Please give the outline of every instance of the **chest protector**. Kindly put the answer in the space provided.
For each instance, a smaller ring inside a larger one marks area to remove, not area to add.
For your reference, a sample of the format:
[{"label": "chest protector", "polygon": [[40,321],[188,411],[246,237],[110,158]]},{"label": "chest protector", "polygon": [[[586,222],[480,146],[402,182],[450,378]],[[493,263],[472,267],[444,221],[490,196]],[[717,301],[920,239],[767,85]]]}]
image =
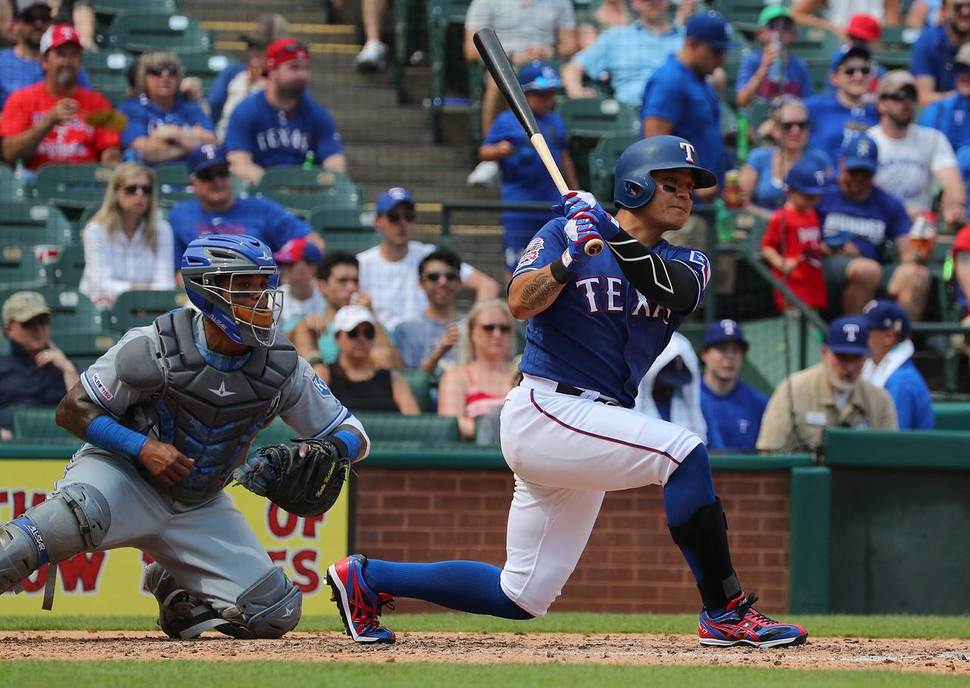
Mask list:
[{"label": "chest protector", "polygon": [[195,462],[193,472],[171,489],[172,496],[182,501],[205,501],[224,487],[235,468],[245,460],[252,438],[277,414],[282,386],[297,367],[298,357],[292,346],[284,340],[268,348],[258,347],[252,349],[249,359],[243,367],[233,371],[223,372],[207,364],[196,346],[192,310],[182,309],[161,316],[154,322],[164,366],[165,385],[153,403],[157,424],[155,428],[160,441],[170,443]]}]

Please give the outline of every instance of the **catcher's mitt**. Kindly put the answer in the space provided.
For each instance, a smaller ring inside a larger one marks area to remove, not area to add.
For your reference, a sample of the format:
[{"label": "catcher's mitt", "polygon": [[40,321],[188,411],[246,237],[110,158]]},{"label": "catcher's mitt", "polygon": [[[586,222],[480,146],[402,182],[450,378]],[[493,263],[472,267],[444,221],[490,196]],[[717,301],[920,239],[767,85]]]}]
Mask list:
[{"label": "catcher's mitt", "polygon": [[235,480],[253,492],[266,497],[283,509],[299,516],[319,515],[330,509],[337,499],[350,471],[350,460],[341,456],[336,444],[327,438],[315,439],[295,439],[296,445],[269,445],[261,448],[233,473]]}]

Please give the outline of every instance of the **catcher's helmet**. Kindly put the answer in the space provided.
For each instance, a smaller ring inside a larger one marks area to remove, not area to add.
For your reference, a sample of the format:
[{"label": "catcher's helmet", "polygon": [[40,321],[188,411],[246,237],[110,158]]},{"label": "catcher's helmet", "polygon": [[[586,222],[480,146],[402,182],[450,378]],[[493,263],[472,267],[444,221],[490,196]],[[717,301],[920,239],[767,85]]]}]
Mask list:
[{"label": "catcher's helmet", "polygon": [[[234,342],[249,346],[270,346],[275,340],[276,329],[282,306],[282,292],[279,288],[280,276],[270,248],[260,240],[246,235],[227,235],[213,234],[200,237],[190,243],[182,256],[181,269],[185,288],[190,301]],[[234,281],[237,275],[266,275],[267,285],[257,290],[243,290],[235,288]],[[250,296],[250,304],[239,303],[239,297]],[[228,281],[220,278],[229,275]]]},{"label": "catcher's helmet", "polygon": [[650,201],[656,189],[656,184],[650,173],[655,170],[688,169],[692,170],[696,189],[714,187],[718,181],[712,172],[698,165],[696,151],[693,145],[683,138],[670,135],[659,135],[640,140],[629,146],[620,156],[615,167],[614,200],[617,205],[632,209],[641,207]]}]

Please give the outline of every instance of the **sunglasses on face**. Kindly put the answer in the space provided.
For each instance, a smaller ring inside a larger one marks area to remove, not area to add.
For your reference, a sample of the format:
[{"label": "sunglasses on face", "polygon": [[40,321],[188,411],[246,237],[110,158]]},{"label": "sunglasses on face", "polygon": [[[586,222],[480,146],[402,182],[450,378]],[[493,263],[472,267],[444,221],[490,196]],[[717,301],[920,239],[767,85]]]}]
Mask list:
[{"label": "sunglasses on face", "polygon": [[195,175],[199,179],[206,182],[215,180],[216,179],[224,179],[229,177],[229,169],[224,167],[221,167],[213,169],[212,168],[203,170]]},{"label": "sunglasses on face", "polygon": [[842,73],[848,76],[855,76],[857,73],[866,76],[870,75],[871,71],[871,67],[866,65],[867,66],[853,66],[842,68]]},{"label": "sunglasses on face", "polygon": [[21,16],[21,21],[28,24],[41,23],[50,23],[52,20],[52,15],[50,11],[45,9],[42,9],[38,11],[29,11]]},{"label": "sunglasses on face", "polygon": [[482,330],[489,334],[494,333],[497,329],[500,333],[505,334],[511,332],[512,327],[508,324],[486,323],[479,326]]},{"label": "sunglasses on face", "polygon": [[412,208],[407,208],[403,209],[393,209],[386,215],[391,222],[399,222],[403,217],[406,221],[411,222],[415,221],[416,217],[416,211]]},{"label": "sunglasses on face", "polygon": [[808,129],[808,120],[794,120],[792,121],[784,121],[780,123],[780,127],[781,127],[783,131],[787,132],[797,127],[802,130]]},{"label": "sunglasses on face", "polygon": [[455,282],[459,281],[460,277],[459,273],[451,271],[445,272],[439,272],[434,271],[426,273],[423,277],[423,279],[429,282],[438,282],[443,278],[448,282]]},{"label": "sunglasses on face", "polygon": [[162,76],[172,76],[176,77],[180,74],[178,68],[174,65],[163,65],[161,66],[146,68],[146,74],[157,77]]},{"label": "sunglasses on face", "polygon": [[894,93],[881,95],[881,98],[898,102],[915,102],[916,98],[916,94],[910,91],[905,90]]},{"label": "sunglasses on face", "polygon": [[135,195],[139,191],[146,196],[151,196],[153,189],[152,185],[145,185],[131,184],[122,187],[122,192],[126,195],[131,196]]},{"label": "sunglasses on face", "polygon": [[767,29],[778,31],[795,31],[795,25],[793,21],[785,18],[779,18],[770,21],[767,25]]},{"label": "sunglasses on face", "polygon": [[362,324],[345,333],[350,339],[356,339],[361,336],[368,340],[372,340],[376,337],[376,332],[373,326],[368,324]]}]

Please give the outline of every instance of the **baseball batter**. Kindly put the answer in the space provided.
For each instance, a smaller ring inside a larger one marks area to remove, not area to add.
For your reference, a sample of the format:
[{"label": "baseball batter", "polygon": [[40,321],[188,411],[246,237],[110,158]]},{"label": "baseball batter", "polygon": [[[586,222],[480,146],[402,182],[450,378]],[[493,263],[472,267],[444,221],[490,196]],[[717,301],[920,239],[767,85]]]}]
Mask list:
[{"label": "baseball batter", "polygon": [[188,297],[201,312],[181,308],[159,317],[152,326],[133,328],[82,375],[57,408],[57,423],[87,441],[68,465],[51,498],[0,528],[0,593],[12,588],[46,562],[50,564],[45,608],[50,608],[57,563],[80,552],[135,546],[156,560],[146,570],[146,583],[160,604],[159,625],[171,638],[193,638],[209,628],[240,638],[278,638],[296,626],[301,616],[301,593],[271,560],[223,489],[234,474],[244,485],[262,494],[271,479],[263,456],[246,457],[254,435],[279,414],[300,437],[321,439],[306,442],[328,447],[350,460],[364,459],[370,444],[361,426],[276,330],[281,304],[278,270],[269,248],[256,238],[239,235],[209,235],[190,242],[180,265]]},{"label": "baseball batter", "polygon": [[[417,598],[454,609],[515,619],[543,616],[560,593],[584,549],[606,492],[654,484],[662,485],[669,528],[696,579],[702,602],[699,630],[701,644],[773,646],[803,643],[808,635],[803,627],[774,621],[754,610],[755,594],[743,594],[729,554],[725,515],[714,492],[707,451],[697,436],[681,427],[632,411],[638,383],[684,318],[699,306],[710,280],[710,260],[700,251],[671,245],[660,238],[663,232],[680,229],[691,213],[693,191],[717,184],[713,173],[697,165],[694,147],[681,137],[656,136],[633,143],[618,159],[614,195],[618,210],[614,221],[588,192],[569,192],[561,199],[565,217],[551,220],[534,237],[519,262],[509,289],[509,305],[516,317],[529,319],[521,367],[523,382],[509,393],[501,415],[502,451],[516,478],[507,528],[507,559],[503,569],[477,562],[394,563],[352,555],[330,566],[327,577],[348,633],[356,642],[394,642],[394,632],[380,625],[380,608],[395,596]],[[601,236],[611,248],[591,258],[584,253],[584,243]]]}]

